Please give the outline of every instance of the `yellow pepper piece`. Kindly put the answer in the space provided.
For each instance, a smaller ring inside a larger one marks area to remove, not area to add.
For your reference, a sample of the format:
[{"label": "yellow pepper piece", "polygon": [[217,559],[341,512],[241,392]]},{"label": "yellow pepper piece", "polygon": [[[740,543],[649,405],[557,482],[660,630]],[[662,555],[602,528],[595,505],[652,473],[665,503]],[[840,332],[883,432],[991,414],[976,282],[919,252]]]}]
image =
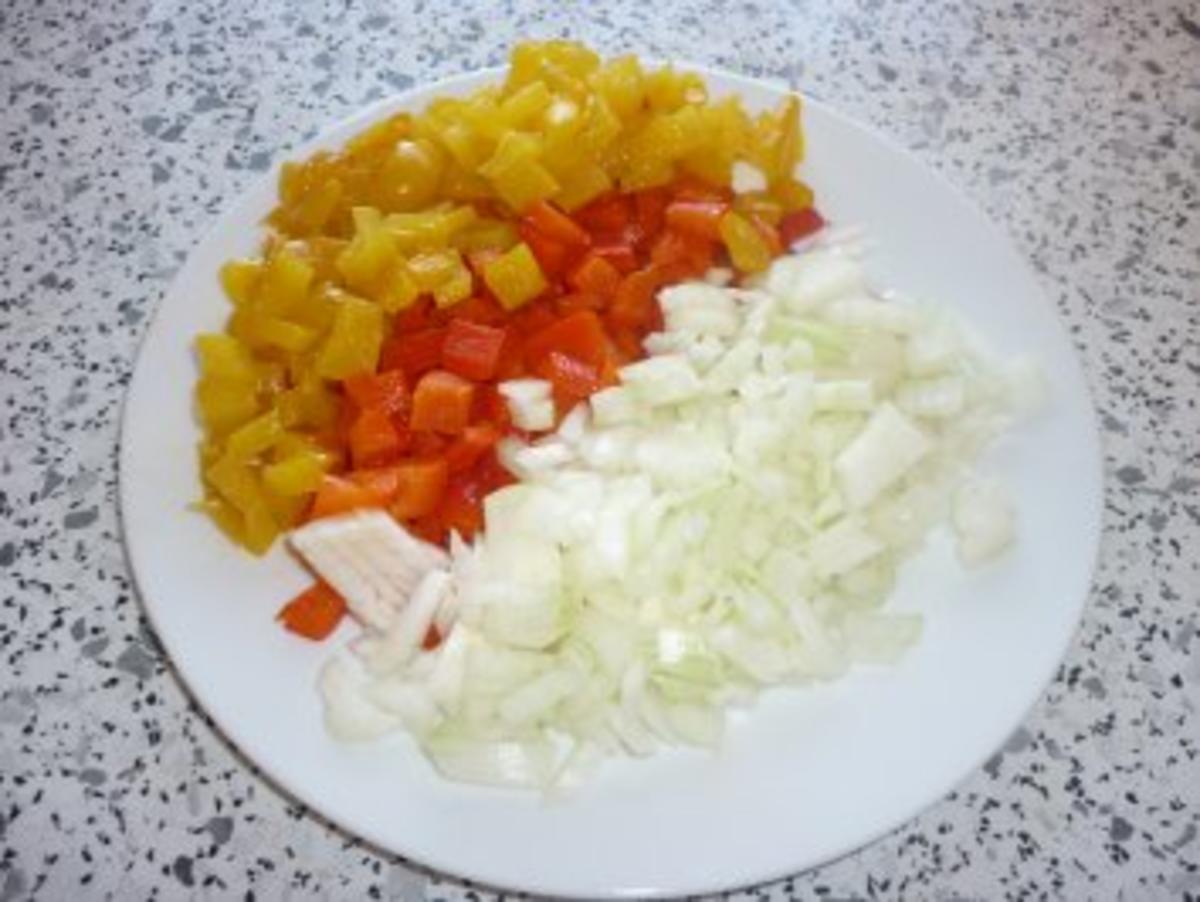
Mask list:
[{"label": "yellow pepper piece", "polygon": [[281,421],[288,428],[305,427],[317,429],[327,428],[337,420],[339,405],[338,396],[324,384],[320,378],[312,374],[297,380],[297,384],[279,395],[276,402]]},{"label": "yellow pepper piece", "polygon": [[263,468],[262,477],[265,486],[276,494],[284,496],[297,496],[315,492],[325,471],[326,462],[319,453],[311,452],[300,452]]},{"label": "yellow pepper piece", "polygon": [[558,183],[540,162],[543,142],[537,136],[524,132],[510,131],[504,135],[491,158],[479,168],[479,172],[487,178],[496,192],[514,212],[520,213],[537,201],[550,197],[559,189]]},{"label": "yellow pepper piece", "polygon": [[560,175],[560,180],[563,186],[553,199],[567,212],[573,212],[610,189],[612,185],[612,181],[604,169],[597,164],[584,162],[574,169]]},{"label": "yellow pepper piece", "polygon": [[285,317],[304,302],[314,276],[314,268],[301,257],[284,247],[273,254],[267,264],[256,297],[261,309],[268,314]]},{"label": "yellow pepper piece", "polygon": [[547,283],[537,261],[528,245],[522,242],[504,254],[488,263],[484,268],[483,279],[504,308],[510,310],[518,308],[539,295],[546,289]]},{"label": "yellow pepper piece", "polygon": [[375,370],[383,337],[384,326],[382,309],[373,303],[348,295],[340,300],[330,332],[318,352],[316,360],[316,371],[323,379],[340,380],[352,375]]},{"label": "yellow pepper piece", "polygon": [[258,376],[253,357],[242,343],[228,335],[207,333],[197,336],[195,343],[199,359],[202,377],[210,379],[236,383],[251,391],[257,386]]},{"label": "yellow pepper piece", "polygon": [[592,83],[598,90],[614,113],[622,120],[629,121],[642,109],[646,95],[645,76],[639,61],[635,55],[625,55],[611,60],[593,75]]},{"label": "yellow pepper piece", "polygon": [[338,257],[336,264],[347,285],[353,289],[365,293],[370,291],[381,274],[391,265],[398,255],[397,241],[391,232],[383,227],[383,217],[376,208],[356,207],[353,212],[355,227],[355,237]]},{"label": "yellow pepper piece", "polygon": [[285,430],[277,410],[273,409],[243,425],[230,435],[226,442],[226,456],[232,459],[243,461],[249,460],[267,450],[283,437]]},{"label": "yellow pepper piece", "polygon": [[434,142],[423,138],[399,141],[383,165],[379,175],[378,186],[384,208],[401,211],[417,210],[436,200],[440,181],[445,166],[444,155]]},{"label": "yellow pepper piece", "polygon": [[494,249],[504,251],[515,245],[519,239],[515,227],[509,222],[501,220],[482,219],[452,236],[452,243],[458,250],[468,252]]},{"label": "yellow pepper piece", "polygon": [[209,378],[202,378],[196,386],[196,401],[202,423],[210,434],[223,434],[253,418],[258,412],[258,403],[254,389],[240,382]]},{"label": "yellow pepper piece", "polygon": [[260,260],[231,260],[224,264],[220,271],[220,280],[226,295],[235,306],[244,306],[250,302],[262,272],[263,266]]},{"label": "yellow pepper piece", "polygon": [[516,91],[501,104],[496,112],[496,119],[501,126],[511,129],[522,129],[532,126],[545,109],[552,103],[553,96],[543,81],[534,81]]},{"label": "yellow pepper piece", "polygon": [[454,272],[433,291],[435,303],[439,308],[448,307],[467,299],[472,293],[474,285],[471,272],[465,264],[460,259]]},{"label": "yellow pepper piece", "polygon": [[719,232],[734,265],[744,273],[753,273],[765,270],[772,260],[771,247],[750,221],[736,212],[730,211],[721,218],[718,225]]},{"label": "yellow pepper piece", "polygon": [[806,184],[795,179],[786,179],[772,186],[771,191],[772,195],[780,201],[787,211],[791,212],[806,209],[812,206],[814,202],[814,195],[812,189]]},{"label": "yellow pepper piece", "polygon": [[316,334],[314,330],[286,320],[251,311],[246,314],[244,321],[244,328],[251,344],[278,348],[290,352],[298,352],[304,350],[314,341]]}]

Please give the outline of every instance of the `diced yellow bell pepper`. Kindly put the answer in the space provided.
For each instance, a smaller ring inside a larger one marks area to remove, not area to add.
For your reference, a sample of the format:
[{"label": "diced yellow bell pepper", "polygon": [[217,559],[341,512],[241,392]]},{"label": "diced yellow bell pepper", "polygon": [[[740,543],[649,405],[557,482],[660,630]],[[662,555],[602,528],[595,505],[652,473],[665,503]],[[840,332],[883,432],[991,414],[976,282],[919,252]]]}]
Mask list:
[{"label": "diced yellow bell pepper", "polygon": [[814,195],[812,190],[807,184],[795,179],[784,179],[770,187],[771,194],[780,201],[786,210],[790,212],[806,209],[814,205]]},{"label": "diced yellow bell pepper", "polygon": [[245,512],[244,545],[252,554],[261,555],[267,551],[281,532],[280,524],[276,520],[270,507],[264,498]]},{"label": "diced yellow bell pepper", "polygon": [[250,302],[261,275],[263,267],[261,260],[243,260],[230,260],[223,265],[220,271],[220,281],[227,297],[236,306],[244,306]]},{"label": "diced yellow bell pepper", "polygon": [[273,347],[290,352],[299,352],[310,346],[316,337],[316,333],[313,329],[282,319],[251,311],[246,314],[245,328],[252,339],[252,344]]},{"label": "diced yellow bell pepper", "polygon": [[479,172],[487,178],[497,194],[515,212],[520,213],[539,200],[549,198],[559,190],[559,184],[540,162],[542,143],[539,138],[529,133],[509,131],[502,138],[492,158],[479,168]]},{"label": "diced yellow bell pepper", "polygon": [[461,302],[471,296],[473,289],[473,277],[471,271],[460,259],[455,271],[433,291],[435,303],[439,308],[445,308]]},{"label": "diced yellow bell pepper", "polygon": [[648,73],[645,78],[646,99],[651,109],[657,112],[672,112],[686,103],[703,103],[708,95],[703,81],[696,74],[676,71],[671,65]]},{"label": "diced yellow bell pepper", "polygon": [[327,178],[317,183],[300,198],[292,207],[292,218],[298,232],[302,234],[312,234],[320,231],[334,215],[344,195],[343,183],[338,178]]},{"label": "diced yellow bell pepper", "polygon": [[252,384],[249,388],[241,381],[230,381],[205,377],[196,384],[196,399],[200,418],[206,430],[212,435],[222,435],[250,420],[258,413],[259,405]]},{"label": "diced yellow bell pepper", "polygon": [[279,495],[291,497],[315,492],[325,471],[326,461],[321,455],[313,452],[300,452],[263,468],[262,479],[267,488]]},{"label": "diced yellow bell pepper", "polygon": [[586,80],[599,65],[599,57],[592,51],[579,43],[562,40],[552,40],[543,42],[525,42],[514,47],[510,55],[510,71],[504,89],[507,96],[529,83],[542,79],[552,91],[566,91],[574,97],[586,92]]},{"label": "diced yellow bell pepper", "polygon": [[230,454],[225,454],[207,469],[204,475],[211,486],[228,502],[244,515],[250,509],[263,502],[262,494],[258,479],[251,464]]},{"label": "diced yellow bell pepper", "polygon": [[210,517],[222,531],[236,544],[245,544],[244,518],[238,510],[222,498],[215,494],[210,492],[202,501],[196,504],[194,508]]},{"label": "diced yellow bell pepper", "polygon": [[587,100],[584,111],[584,124],[579,133],[577,152],[587,157],[597,159],[608,150],[620,135],[622,130],[622,123],[604,98],[593,93]]},{"label": "diced yellow bell pepper", "polygon": [[623,120],[629,121],[641,110],[646,98],[645,76],[639,61],[635,55],[625,55],[611,60],[594,73],[591,82],[604,98],[614,113]]},{"label": "diced yellow bell pepper", "polygon": [[208,333],[197,336],[195,341],[202,377],[242,385],[252,392],[257,384],[258,376],[252,356],[244,345],[229,335]]},{"label": "diced yellow bell pepper", "polygon": [[277,532],[297,524],[309,506],[309,498],[311,493],[292,495],[285,495],[274,492],[263,477],[263,494],[267,509],[270,513],[271,519],[277,528]]},{"label": "diced yellow bell pepper", "polygon": [[337,259],[337,266],[348,286],[357,291],[369,292],[378,278],[394,261],[398,254],[396,239],[389,230],[383,227],[383,219],[378,210],[373,208],[358,207],[353,210],[356,231],[353,239]]},{"label": "diced yellow bell pepper", "polygon": [[504,251],[516,244],[519,239],[516,229],[510,222],[492,219],[481,219],[455,234],[451,240],[454,247],[464,252],[494,249]]},{"label": "diced yellow bell pepper", "polygon": [[555,202],[569,213],[574,211],[612,188],[612,181],[602,166],[589,162],[584,162],[575,168],[558,176],[563,187],[554,196]]},{"label": "diced yellow bell pepper", "polygon": [[523,86],[501,103],[496,113],[496,121],[501,129],[523,129],[533,126],[544,110],[552,103],[553,96],[543,81],[535,81]]},{"label": "diced yellow bell pepper", "polygon": [[229,435],[225,445],[227,457],[243,461],[252,459],[270,448],[284,436],[285,430],[278,411],[273,408],[260,416],[246,423]]},{"label": "diced yellow bell pepper", "polygon": [[421,253],[408,260],[408,270],[421,292],[432,292],[451,278],[461,265],[461,258],[455,250]]},{"label": "diced yellow bell pepper", "polygon": [[314,269],[309,263],[286,247],[272,255],[268,262],[255,299],[264,313],[285,317],[302,304],[307,295],[314,276]]},{"label": "diced yellow bell pepper", "polygon": [[434,142],[421,138],[399,142],[383,164],[379,174],[378,185],[384,207],[390,210],[403,211],[417,210],[431,203],[436,199],[444,167],[443,153]]},{"label": "diced yellow bell pepper", "polygon": [[484,268],[483,279],[504,308],[511,310],[521,306],[541,294],[547,288],[547,283],[537,261],[528,245],[522,242],[489,263]]},{"label": "diced yellow bell pepper", "polygon": [[316,356],[316,371],[323,379],[340,380],[355,374],[375,371],[384,331],[383,311],[377,304],[346,294],[339,301],[331,329]]},{"label": "diced yellow bell pepper", "polygon": [[416,302],[420,294],[420,288],[410,272],[405,261],[398,257],[377,280],[371,293],[372,299],[378,302],[385,312],[394,313],[406,309]]},{"label": "diced yellow bell pepper", "polygon": [[765,270],[772,260],[771,249],[766,240],[758,231],[751,222],[736,212],[730,211],[720,218],[718,226],[721,237],[735,266],[744,273],[753,273]]},{"label": "diced yellow bell pepper", "polygon": [[337,419],[339,407],[338,396],[324,384],[320,378],[312,375],[299,379],[295,386],[281,393],[276,402],[281,421],[288,428],[306,428],[321,429],[332,425]]},{"label": "diced yellow bell pepper", "polygon": [[734,209],[744,215],[754,215],[773,225],[777,225],[786,211],[783,203],[775,197],[765,192],[755,192],[742,193],[734,199]]}]

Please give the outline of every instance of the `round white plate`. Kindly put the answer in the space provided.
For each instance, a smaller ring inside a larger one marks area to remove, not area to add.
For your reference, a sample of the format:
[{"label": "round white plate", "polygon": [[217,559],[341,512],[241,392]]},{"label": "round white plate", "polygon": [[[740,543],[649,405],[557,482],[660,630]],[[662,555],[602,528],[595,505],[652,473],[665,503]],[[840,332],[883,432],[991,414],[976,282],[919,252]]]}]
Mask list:
[{"label": "round white plate", "polygon": [[[158,634],[190,689],[231,740],[283,788],[356,835],[427,865],[490,884],[560,896],[684,894],[741,885],[794,873],[850,851],[901,824],[946,793],[999,746],[1038,698],[1066,649],[1086,598],[1098,543],[1102,491],[1098,438],[1086,385],[1068,337],[1033,274],[1007,239],[949,185],[902,150],[818,102],[805,106],[808,157],[803,170],[830,220],[864,226],[872,242],[867,268],[879,283],[956,308],[1002,353],[1032,352],[1043,365],[1053,393],[1048,410],[997,447],[988,462],[1013,489],[1020,519],[1020,542],[1004,560],[978,572],[963,572],[942,540],[905,568],[895,606],[927,613],[924,641],[894,671],[857,673],[831,686],[770,692],[751,712],[735,715],[720,753],[674,750],[645,761],[614,761],[578,793],[553,799],[442,782],[403,734],[369,745],[340,745],[325,734],[313,680],[330,647],[294,639],[272,620],[280,603],[306,583],[301,571],[280,549],[258,560],[237,550],[187,505],[199,496],[191,396],[195,373],[191,344],[197,332],[220,329],[228,311],[215,278],[222,261],[258,249],[261,221],[275,201],[276,178],[266,177],[240,198],[196,248],[164,299],[142,347],[124,413],[120,493],[127,545],[141,595]],[[341,143],[370,122],[400,109],[419,109],[436,94],[464,93],[497,76],[483,71],[377,103],[291,155],[298,158]],[[738,92],[752,109],[776,103],[780,89],[727,74],[705,73],[714,93]]]}]

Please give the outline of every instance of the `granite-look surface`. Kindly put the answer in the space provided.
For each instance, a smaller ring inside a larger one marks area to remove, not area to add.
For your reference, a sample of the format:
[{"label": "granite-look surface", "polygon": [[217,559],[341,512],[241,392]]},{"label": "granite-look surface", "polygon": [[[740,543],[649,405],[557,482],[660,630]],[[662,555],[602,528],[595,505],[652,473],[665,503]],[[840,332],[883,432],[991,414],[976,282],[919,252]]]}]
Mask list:
[{"label": "granite-look surface", "polygon": [[603,49],[689,59],[789,81],[892,135],[982,203],[1032,260],[1076,338],[1101,409],[1109,480],[1102,562],[1086,618],[1057,680],[1005,749],[953,793],[897,832],[844,860],[753,892],[746,898],[1200,898],[1200,714],[1200,132],[1200,6],[1194,2],[861,0],[855,3],[710,2],[569,4],[426,2],[353,8],[208,0],[113,3],[17,0],[0,8],[0,900],[106,898],[475,898],[470,889],[369,851],[274,792],[189,703],[142,619],[122,554],[115,500],[117,419],[138,341],[167,282],[208,222],[288,147],[374,98],[424,80],[499,62],[510,42],[529,35],[579,35]]}]

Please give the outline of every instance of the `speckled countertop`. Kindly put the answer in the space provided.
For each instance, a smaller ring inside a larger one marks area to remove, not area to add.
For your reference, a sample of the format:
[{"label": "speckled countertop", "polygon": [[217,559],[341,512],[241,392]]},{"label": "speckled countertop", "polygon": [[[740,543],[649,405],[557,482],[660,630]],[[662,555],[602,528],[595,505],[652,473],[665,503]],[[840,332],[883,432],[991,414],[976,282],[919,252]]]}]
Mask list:
[{"label": "speckled countertop", "polygon": [[1200,610],[1200,4],[1186,2],[903,0],[563,4],[443,2],[322,11],[317,4],[207,0],[116,3],[17,0],[0,8],[0,898],[474,898],[472,889],[371,852],[273,791],[189,703],[142,618],[122,554],[115,498],[118,413],[138,341],[167,282],[208,222],[287,147],[376,97],[427,79],[501,61],[508,43],[527,35],[578,35],[608,51],[632,49],[786,79],[895,137],[983,204],[1033,262],[1074,335],[1101,409],[1109,484],[1101,565],[1083,627],[1049,692],[1001,752],[956,791],[888,838],[829,866],[753,891],[753,898],[1200,898]]}]

